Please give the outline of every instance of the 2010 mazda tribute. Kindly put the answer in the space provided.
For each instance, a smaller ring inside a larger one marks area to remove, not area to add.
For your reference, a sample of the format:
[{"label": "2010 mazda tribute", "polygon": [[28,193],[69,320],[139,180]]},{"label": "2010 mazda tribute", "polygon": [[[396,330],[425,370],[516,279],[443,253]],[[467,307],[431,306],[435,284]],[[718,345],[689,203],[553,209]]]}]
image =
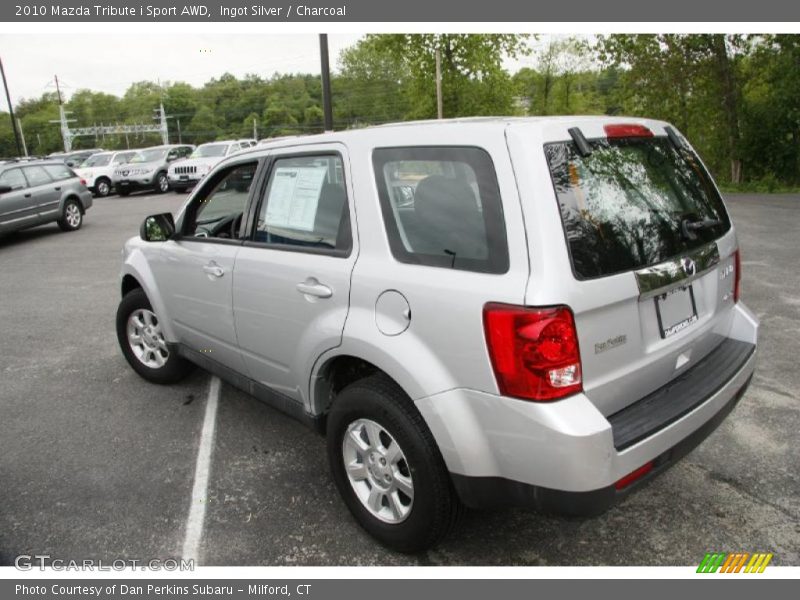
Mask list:
[{"label": "2010 mazda tribute", "polygon": [[282,140],[234,155],[216,166],[189,198],[175,220],[167,213],[146,218],[138,237],[125,243],[117,332],[122,351],[133,369],[150,382],[171,383],[182,379],[192,362],[326,434],[332,478],[357,522],[381,542],[400,551],[417,551],[440,541],[466,507],[522,506],[575,515],[596,515],[674,463],[709,434],[727,416],[744,393],[754,371],[758,321],[739,299],[741,268],[736,233],[715,184],[690,144],[668,123],[646,119],[565,117],[561,118],[481,119],[412,123]]}]

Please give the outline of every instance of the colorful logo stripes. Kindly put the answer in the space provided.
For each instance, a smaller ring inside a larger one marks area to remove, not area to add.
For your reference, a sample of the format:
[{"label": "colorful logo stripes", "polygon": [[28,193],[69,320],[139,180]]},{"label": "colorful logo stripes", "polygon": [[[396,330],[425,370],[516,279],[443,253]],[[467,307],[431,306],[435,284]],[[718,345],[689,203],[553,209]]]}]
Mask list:
[{"label": "colorful logo stripes", "polygon": [[696,573],[737,573],[741,572],[746,573],[763,573],[773,556],[773,553],[744,553],[706,553],[704,558],[701,562],[697,569]]}]

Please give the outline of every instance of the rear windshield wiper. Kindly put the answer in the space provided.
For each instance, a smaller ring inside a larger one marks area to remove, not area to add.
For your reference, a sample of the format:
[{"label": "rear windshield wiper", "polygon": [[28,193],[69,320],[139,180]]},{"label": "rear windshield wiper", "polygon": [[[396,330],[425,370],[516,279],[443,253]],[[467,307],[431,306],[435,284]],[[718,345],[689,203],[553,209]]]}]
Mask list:
[{"label": "rear windshield wiper", "polygon": [[721,221],[717,219],[708,219],[708,218],[698,221],[692,221],[685,217],[681,222],[681,229],[683,234],[687,239],[692,240],[698,239],[697,238],[696,232],[700,230],[712,228],[721,225]]}]

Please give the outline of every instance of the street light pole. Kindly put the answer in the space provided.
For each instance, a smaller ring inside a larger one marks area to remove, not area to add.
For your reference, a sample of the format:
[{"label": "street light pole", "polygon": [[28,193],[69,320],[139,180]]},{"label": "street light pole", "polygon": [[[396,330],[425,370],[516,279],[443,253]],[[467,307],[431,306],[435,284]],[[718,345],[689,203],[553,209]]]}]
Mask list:
[{"label": "street light pole", "polygon": [[2,74],[2,78],[9,110],[11,122],[16,144],[18,156],[22,156],[22,151],[19,134],[8,87],[2,60],[0,58],[0,74]]}]

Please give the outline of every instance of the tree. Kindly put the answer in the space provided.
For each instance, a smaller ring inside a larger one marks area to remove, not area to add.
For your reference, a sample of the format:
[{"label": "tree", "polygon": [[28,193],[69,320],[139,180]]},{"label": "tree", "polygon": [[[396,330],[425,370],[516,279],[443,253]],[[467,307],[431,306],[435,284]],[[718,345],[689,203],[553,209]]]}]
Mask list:
[{"label": "tree", "polygon": [[504,57],[515,57],[528,52],[525,35],[488,34],[391,34],[387,35],[368,35],[359,45],[364,47],[366,56],[347,58],[355,66],[367,66],[383,63],[394,66],[394,72],[400,76],[401,85],[405,88],[409,106],[406,118],[428,118],[436,116],[435,58],[437,51],[441,54],[444,115],[449,117],[494,114],[511,114],[513,110],[513,93],[509,74],[501,67]]}]

